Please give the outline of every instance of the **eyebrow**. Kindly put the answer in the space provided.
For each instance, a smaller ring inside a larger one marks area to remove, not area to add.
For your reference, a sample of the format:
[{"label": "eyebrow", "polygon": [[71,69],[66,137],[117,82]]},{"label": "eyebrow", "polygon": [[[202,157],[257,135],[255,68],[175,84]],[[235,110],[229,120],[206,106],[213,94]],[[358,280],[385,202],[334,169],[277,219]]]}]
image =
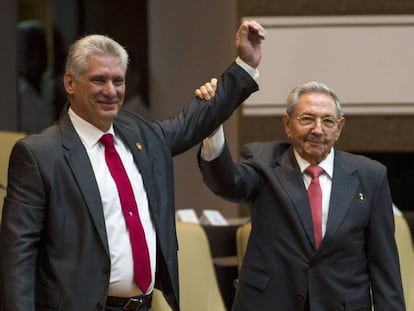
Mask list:
[{"label": "eyebrow", "polygon": [[300,116],[298,117],[306,115],[314,117],[320,117],[322,118],[327,117],[340,118],[340,117],[333,114],[315,115],[317,114],[310,113],[305,113],[307,112],[303,113],[297,116]]}]

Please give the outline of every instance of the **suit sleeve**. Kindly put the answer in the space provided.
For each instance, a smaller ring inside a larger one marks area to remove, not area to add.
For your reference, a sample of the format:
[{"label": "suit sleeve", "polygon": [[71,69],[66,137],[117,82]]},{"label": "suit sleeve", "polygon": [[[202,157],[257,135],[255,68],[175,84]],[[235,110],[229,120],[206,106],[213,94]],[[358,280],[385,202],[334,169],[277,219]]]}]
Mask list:
[{"label": "suit sleeve", "polygon": [[20,142],[14,148],[10,159],[9,170],[8,193],[4,203],[2,221],[0,232],[0,269],[1,311],[35,311],[35,279],[36,263],[40,239],[46,212],[46,204],[44,198],[44,192],[42,180],[33,157],[24,143]]},{"label": "suit sleeve", "polygon": [[[239,202],[248,202],[253,200],[262,182],[262,180],[259,175],[253,167],[246,163],[238,162],[233,161],[227,144],[225,143],[222,151],[218,157],[211,161],[205,161],[198,152],[198,161],[204,183],[217,195],[222,197],[230,201]],[[243,154],[247,155],[247,150],[245,147]]]},{"label": "suit sleeve", "polygon": [[231,116],[235,109],[254,92],[258,90],[258,85],[250,75],[234,62],[222,75],[218,81],[218,83],[215,97],[210,100],[202,100],[196,97],[182,110],[176,115],[168,119],[154,122],[155,129],[163,141],[171,150],[173,156],[181,153],[191,148],[200,142]]},{"label": "suit sleeve", "polygon": [[403,293],[399,262],[399,258],[396,244],[394,234],[395,229],[392,208],[392,201],[389,187],[386,175],[386,170],[384,169],[377,187],[374,192],[375,196],[373,202],[373,206],[370,223],[367,234],[367,251],[369,271],[370,275],[374,307],[376,311],[395,310],[405,310]]}]

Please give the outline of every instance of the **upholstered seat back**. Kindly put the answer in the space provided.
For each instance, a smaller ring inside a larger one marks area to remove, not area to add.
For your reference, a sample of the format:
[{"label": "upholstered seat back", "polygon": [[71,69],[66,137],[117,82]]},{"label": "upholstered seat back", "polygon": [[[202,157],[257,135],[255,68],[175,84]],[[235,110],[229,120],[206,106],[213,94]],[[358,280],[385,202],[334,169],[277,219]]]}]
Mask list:
[{"label": "upholstered seat back", "polygon": [[4,131],[0,131],[0,221],[1,219],[1,213],[3,205],[3,200],[6,194],[7,178],[7,173],[10,154],[13,147],[16,141],[24,137],[25,133]]},{"label": "upholstered seat back", "polygon": [[402,277],[404,293],[406,304],[406,310],[414,310],[414,255],[413,238],[410,231],[408,224],[405,218],[401,215],[394,215],[395,223],[395,236],[399,254],[400,262],[400,266]]},{"label": "upholstered seat back", "polygon": [[[179,247],[178,255],[179,273],[180,295],[181,311],[226,311],[224,303],[218,286],[210,249],[206,234],[201,226],[193,223],[177,222],[177,236]],[[161,293],[157,291],[155,291],[151,311],[167,311],[171,310],[167,305]]]}]

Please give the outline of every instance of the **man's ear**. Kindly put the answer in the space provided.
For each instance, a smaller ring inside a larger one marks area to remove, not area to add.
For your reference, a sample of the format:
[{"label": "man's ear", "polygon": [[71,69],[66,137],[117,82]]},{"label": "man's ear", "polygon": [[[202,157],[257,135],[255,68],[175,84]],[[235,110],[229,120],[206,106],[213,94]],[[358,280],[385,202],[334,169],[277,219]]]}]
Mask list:
[{"label": "man's ear", "polygon": [[291,122],[290,118],[287,113],[284,113],[283,118],[283,123],[285,132],[288,138],[290,138],[291,131],[290,128],[290,120]]},{"label": "man's ear", "polygon": [[345,124],[345,119],[343,116],[339,121],[338,126],[338,130],[336,136],[336,141],[338,140],[341,134],[343,128]]},{"label": "man's ear", "polygon": [[68,94],[72,95],[74,92],[74,84],[75,80],[73,75],[71,74],[66,73],[63,78],[64,86],[67,93]]}]

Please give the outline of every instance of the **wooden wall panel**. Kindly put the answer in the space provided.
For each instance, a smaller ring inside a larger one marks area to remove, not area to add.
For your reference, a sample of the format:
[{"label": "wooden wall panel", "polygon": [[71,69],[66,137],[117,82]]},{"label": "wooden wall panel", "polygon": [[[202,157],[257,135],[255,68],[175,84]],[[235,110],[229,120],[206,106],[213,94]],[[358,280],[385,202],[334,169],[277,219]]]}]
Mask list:
[{"label": "wooden wall panel", "polygon": [[410,0],[347,0],[340,0],[336,1],[328,0],[309,0],[305,1],[301,0],[239,0],[239,16],[264,16],[287,15],[337,15],[382,14],[410,14],[414,13],[414,2]]},{"label": "wooden wall panel", "polygon": [[[385,152],[414,152],[414,116],[382,116],[350,116],[346,117],[346,123],[341,136],[336,146],[340,149],[352,152],[362,153]],[[283,140],[287,140],[283,127],[281,116],[271,116],[269,117],[243,117],[240,122],[240,129],[242,134],[239,141],[243,144],[254,141]]]}]

